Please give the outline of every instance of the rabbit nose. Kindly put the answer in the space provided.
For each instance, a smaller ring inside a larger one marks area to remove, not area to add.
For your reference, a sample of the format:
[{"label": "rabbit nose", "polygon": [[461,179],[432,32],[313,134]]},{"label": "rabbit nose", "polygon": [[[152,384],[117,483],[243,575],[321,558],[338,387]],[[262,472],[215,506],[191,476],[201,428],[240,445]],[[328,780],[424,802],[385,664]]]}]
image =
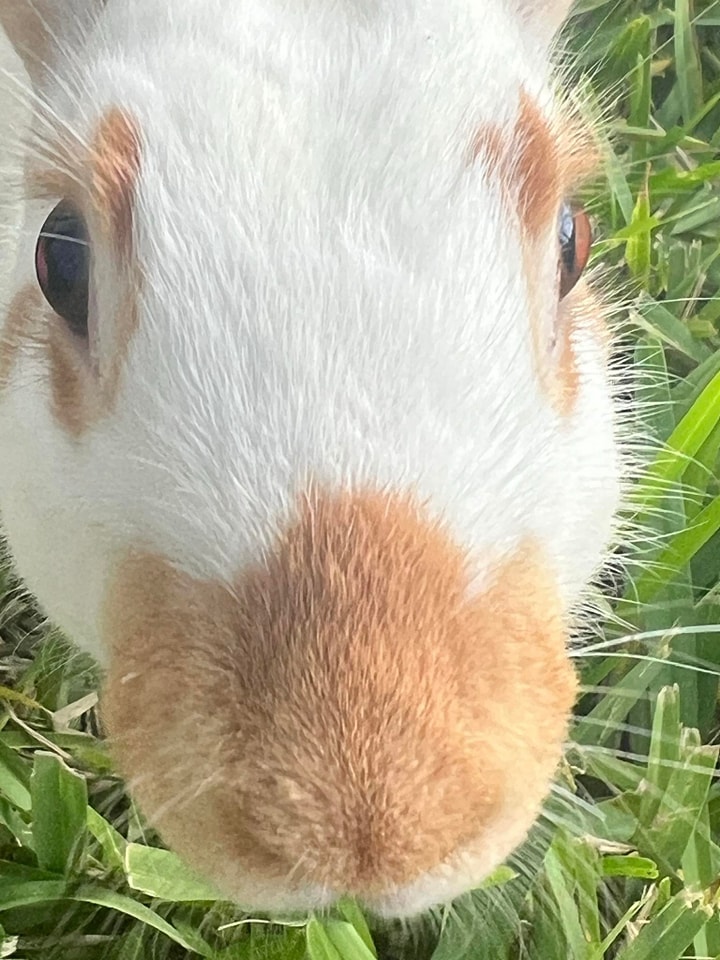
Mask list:
[{"label": "rabbit nose", "polygon": [[106,688],[104,713],[119,766],[129,776],[139,803],[166,841],[240,902],[256,905],[262,877],[269,888],[300,891],[309,887],[376,901],[387,891],[417,880],[481,834],[489,836],[508,805],[533,819],[559,757],[575,689],[573,674],[564,655],[562,616],[546,570],[530,546],[497,573],[496,584],[481,596],[470,596],[468,557],[439,524],[408,498],[374,492],[309,495],[262,564],[241,572],[233,585],[194,580],[158,557],[130,558],[121,570],[108,605],[107,630],[114,652]]}]

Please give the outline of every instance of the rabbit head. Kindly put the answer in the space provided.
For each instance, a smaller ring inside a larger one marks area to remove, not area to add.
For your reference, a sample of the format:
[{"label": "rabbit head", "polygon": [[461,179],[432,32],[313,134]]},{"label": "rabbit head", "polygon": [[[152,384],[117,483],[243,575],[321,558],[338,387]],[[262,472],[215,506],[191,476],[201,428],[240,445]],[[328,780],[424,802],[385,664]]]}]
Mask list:
[{"label": "rabbit head", "polygon": [[31,123],[25,146],[23,225],[12,233],[16,269],[0,325],[0,510],[19,570],[52,618],[107,669],[102,708],[115,756],[141,806],[166,840],[235,901],[255,909],[301,909],[327,904],[348,892],[382,915],[410,915],[477,885],[523,839],[538,813],[561,755],[576,686],[565,643],[570,614],[607,548],[617,505],[620,468],[603,308],[580,275],[589,250],[588,220],[572,206],[574,191],[598,160],[591,135],[567,98],[557,98],[550,62],[550,42],[567,11],[564,0],[388,0],[382,3],[189,0],[3,0],[0,18],[31,76]]}]

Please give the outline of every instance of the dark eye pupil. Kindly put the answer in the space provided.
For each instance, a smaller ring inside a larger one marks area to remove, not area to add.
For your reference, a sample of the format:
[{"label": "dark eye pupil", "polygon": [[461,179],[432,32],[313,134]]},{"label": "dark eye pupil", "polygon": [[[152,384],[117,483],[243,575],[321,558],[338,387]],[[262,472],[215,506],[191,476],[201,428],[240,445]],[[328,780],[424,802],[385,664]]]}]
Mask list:
[{"label": "dark eye pupil", "polygon": [[36,249],[36,270],[41,289],[51,307],[66,323],[69,329],[79,337],[88,337],[88,301],[90,250],[86,225],[82,217],[68,201],[62,201],[47,218],[39,237]]},{"label": "dark eye pupil", "polygon": [[583,209],[579,207],[573,208],[565,202],[560,209],[558,222],[559,260],[559,295],[562,300],[575,286],[587,264],[592,242],[592,232],[589,218]]}]

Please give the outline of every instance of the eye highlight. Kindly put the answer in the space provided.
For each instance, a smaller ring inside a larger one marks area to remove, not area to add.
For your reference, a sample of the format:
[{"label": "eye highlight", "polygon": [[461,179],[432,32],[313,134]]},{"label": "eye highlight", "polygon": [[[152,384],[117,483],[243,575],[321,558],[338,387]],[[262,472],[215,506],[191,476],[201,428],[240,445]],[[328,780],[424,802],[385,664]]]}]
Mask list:
[{"label": "eye highlight", "polygon": [[560,210],[558,226],[558,236],[560,248],[560,261],[559,265],[560,277],[559,295],[561,300],[573,289],[587,264],[592,243],[592,233],[589,219],[583,208],[574,208],[565,202]]},{"label": "eye highlight", "polygon": [[35,264],[38,281],[43,294],[51,307],[64,321],[70,331],[79,338],[87,339],[90,260],[90,248],[87,228],[83,217],[69,201],[63,200],[54,209],[45,222],[39,236],[35,253]]}]

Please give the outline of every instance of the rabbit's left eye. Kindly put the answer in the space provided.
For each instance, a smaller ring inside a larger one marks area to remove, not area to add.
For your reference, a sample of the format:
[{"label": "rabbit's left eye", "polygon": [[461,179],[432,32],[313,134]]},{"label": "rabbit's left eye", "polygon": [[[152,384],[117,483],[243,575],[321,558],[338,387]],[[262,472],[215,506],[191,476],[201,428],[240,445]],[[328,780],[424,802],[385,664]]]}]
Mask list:
[{"label": "rabbit's left eye", "polygon": [[61,201],[46,220],[38,239],[35,256],[36,272],[41,289],[50,306],[64,321],[69,330],[78,337],[88,338],[88,301],[90,250],[86,224],[81,214],[67,201]]},{"label": "rabbit's left eye", "polygon": [[560,249],[560,299],[564,298],[572,289],[579,279],[588,261],[592,240],[591,228],[588,216],[582,208],[573,208],[567,203],[562,206],[559,217],[558,234]]}]

